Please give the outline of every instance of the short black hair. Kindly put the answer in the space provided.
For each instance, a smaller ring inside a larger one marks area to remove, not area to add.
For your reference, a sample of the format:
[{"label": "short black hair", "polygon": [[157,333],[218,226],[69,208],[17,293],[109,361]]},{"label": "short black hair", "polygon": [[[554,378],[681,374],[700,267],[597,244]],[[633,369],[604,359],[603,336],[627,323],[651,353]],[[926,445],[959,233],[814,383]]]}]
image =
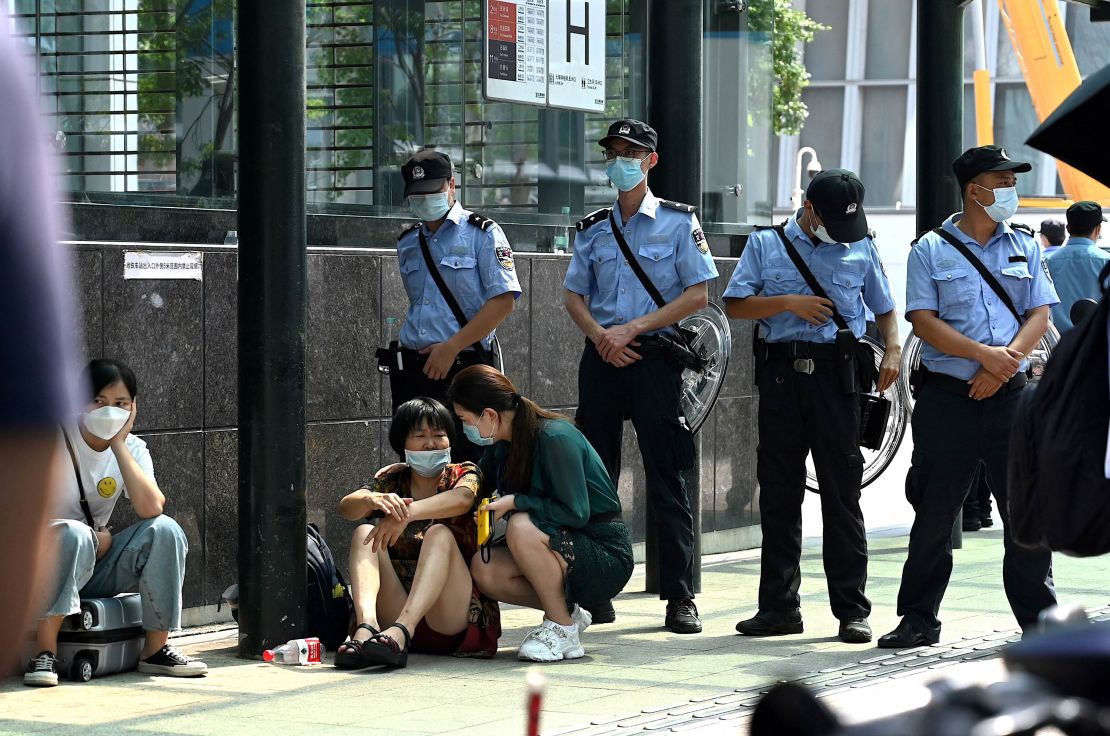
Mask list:
[{"label": "short black hair", "polygon": [[120,361],[112,359],[92,359],[85,370],[86,385],[91,391],[89,398],[95,398],[102,389],[121,380],[133,399],[138,396],[137,380],[133,371],[125,364]]},{"label": "short black hair", "polygon": [[[1102,225],[1097,225],[1093,227],[1073,227],[1070,223],[1066,227],[1068,234],[1073,237],[1084,238],[1089,238]],[[1053,242],[1053,245],[1062,245],[1063,241],[1058,244]]]},{"label": "short black hair", "polygon": [[431,428],[445,432],[451,445],[455,445],[455,418],[444,405],[437,400],[425,397],[418,397],[405,402],[398,407],[392,419],[388,435],[390,446],[402,458],[405,454],[405,444],[410,433],[426,424]]}]

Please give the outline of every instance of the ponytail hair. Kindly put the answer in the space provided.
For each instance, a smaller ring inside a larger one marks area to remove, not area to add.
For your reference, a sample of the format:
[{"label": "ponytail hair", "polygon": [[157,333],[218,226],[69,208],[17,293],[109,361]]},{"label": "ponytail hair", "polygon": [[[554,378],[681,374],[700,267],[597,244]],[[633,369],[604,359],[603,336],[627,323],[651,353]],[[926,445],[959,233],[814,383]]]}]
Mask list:
[{"label": "ponytail hair", "polygon": [[488,408],[500,414],[507,411],[515,411],[510,449],[503,477],[505,486],[514,491],[530,488],[534,448],[539,435],[542,420],[568,420],[564,415],[546,410],[531,400],[520,395],[510,380],[500,372],[487,365],[474,365],[459,372],[454,378],[448,390],[448,401],[474,414],[480,414]]}]

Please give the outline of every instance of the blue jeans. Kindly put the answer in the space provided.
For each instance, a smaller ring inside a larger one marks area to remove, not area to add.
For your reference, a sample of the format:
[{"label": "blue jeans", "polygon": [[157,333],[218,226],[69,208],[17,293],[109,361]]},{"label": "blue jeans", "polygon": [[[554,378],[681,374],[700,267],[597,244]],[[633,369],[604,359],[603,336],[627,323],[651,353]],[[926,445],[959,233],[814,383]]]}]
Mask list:
[{"label": "blue jeans", "polygon": [[54,535],[56,580],[54,589],[48,593],[49,606],[45,616],[63,616],[79,612],[81,598],[109,597],[122,593],[138,591],[141,596],[143,628],[149,631],[173,631],[181,627],[182,589],[188,544],[183,530],[172,518],[163,515],[150,519],[145,519],[113,535],[108,554],[96,561],[96,542],[92,530],[81,521],[55,519],[50,522],[50,532]]}]

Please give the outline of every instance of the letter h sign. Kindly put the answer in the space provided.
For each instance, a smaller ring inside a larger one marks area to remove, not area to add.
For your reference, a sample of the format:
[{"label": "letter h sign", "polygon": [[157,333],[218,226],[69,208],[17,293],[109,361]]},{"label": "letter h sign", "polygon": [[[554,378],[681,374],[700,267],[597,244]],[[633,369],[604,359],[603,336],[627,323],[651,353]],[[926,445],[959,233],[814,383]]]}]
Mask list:
[{"label": "letter h sign", "polygon": [[590,16],[589,7],[591,3],[587,0],[583,3],[584,7],[585,25],[575,25],[572,21],[572,7],[573,3],[568,0],[566,20],[567,25],[566,44],[566,62],[570,63],[572,60],[571,48],[572,36],[576,34],[582,36],[584,40],[585,56],[585,64],[588,66],[590,62],[590,49],[589,38]]}]

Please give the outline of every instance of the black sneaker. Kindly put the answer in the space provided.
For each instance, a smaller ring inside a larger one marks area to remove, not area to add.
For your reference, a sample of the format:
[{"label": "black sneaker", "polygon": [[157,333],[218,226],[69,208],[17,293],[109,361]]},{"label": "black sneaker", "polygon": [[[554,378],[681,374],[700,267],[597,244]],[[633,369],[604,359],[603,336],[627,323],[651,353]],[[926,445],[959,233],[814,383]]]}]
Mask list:
[{"label": "black sneaker", "polygon": [[616,616],[612,600],[602,602],[582,604],[579,605],[591,614],[593,624],[605,624],[615,622]]},{"label": "black sneaker", "polygon": [[785,635],[802,633],[804,629],[802,618],[799,608],[782,611],[759,611],[751,618],[738,622],[735,627],[737,632],[744,635],[760,637]]},{"label": "black sneaker", "polygon": [[27,669],[24,675],[24,685],[38,687],[50,687],[58,685],[58,668],[59,660],[53,652],[43,651],[29,661]]},{"label": "black sneaker", "polygon": [[157,674],[180,677],[193,677],[205,675],[207,671],[206,664],[197,660],[192,660],[167,643],[156,653],[138,663],[138,671],[150,674]]},{"label": "black sneaker", "polygon": [[983,525],[979,517],[973,516],[964,516],[962,522],[962,530],[965,532],[972,532],[979,531]]},{"label": "black sneaker", "polygon": [[980,523],[982,528],[991,528],[994,524],[993,517],[989,514],[980,517]]},{"label": "black sneaker", "polygon": [[685,598],[669,601],[666,610],[665,627],[674,633],[685,634],[701,633],[702,628],[697,609],[691,598]]}]

